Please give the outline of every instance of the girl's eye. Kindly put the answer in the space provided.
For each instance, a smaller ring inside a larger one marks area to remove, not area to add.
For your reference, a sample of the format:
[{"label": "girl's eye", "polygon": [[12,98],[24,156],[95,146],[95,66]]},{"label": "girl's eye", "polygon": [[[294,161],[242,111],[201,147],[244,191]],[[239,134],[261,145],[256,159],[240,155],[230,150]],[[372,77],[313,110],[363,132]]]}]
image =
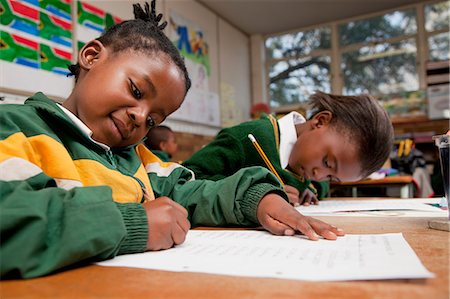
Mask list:
[{"label": "girl's eye", "polygon": [[328,157],[324,157],[323,164],[324,162],[325,167],[329,168],[330,167],[328,161]]},{"label": "girl's eye", "polygon": [[329,182],[339,182],[339,180],[334,177],[330,175],[328,176]]},{"label": "girl's eye", "polygon": [[131,87],[131,91],[133,95],[136,99],[140,99],[142,98],[142,94],[141,92],[133,82],[133,81],[130,80]]},{"label": "girl's eye", "polygon": [[147,126],[150,128],[154,127],[156,124],[154,120],[151,116],[148,116],[147,121]]}]

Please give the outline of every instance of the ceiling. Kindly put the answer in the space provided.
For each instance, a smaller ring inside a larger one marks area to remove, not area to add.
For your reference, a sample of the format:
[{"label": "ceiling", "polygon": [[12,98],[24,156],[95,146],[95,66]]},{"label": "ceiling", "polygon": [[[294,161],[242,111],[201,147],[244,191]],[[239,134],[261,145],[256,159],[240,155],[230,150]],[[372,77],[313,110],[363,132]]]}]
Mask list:
[{"label": "ceiling", "polygon": [[315,25],[332,21],[340,20],[361,15],[399,7],[420,2],[424,2],[424,0],[197,0],[225,20],[243,32],[249,35],[257,34],[268,35]]}]

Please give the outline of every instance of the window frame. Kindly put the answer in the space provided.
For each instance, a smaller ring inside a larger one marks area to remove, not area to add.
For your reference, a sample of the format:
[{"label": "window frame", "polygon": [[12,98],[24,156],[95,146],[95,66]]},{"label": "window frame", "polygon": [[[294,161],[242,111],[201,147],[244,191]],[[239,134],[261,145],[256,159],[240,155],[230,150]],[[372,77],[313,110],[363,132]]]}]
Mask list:
[{"label": "window frame", "polygon": [[[267,101],[270,103],[270,81],[269,74],[270,66],[279,62],[294,59],[299,59],[307,57],[330,56],[331,60],[330,69],[330,75],[331,93],[342,94],[344,89],[341,65],[341,58],[344,53],[357,50],[365,46],[373,46],[384,43],[393,43],[411,39],[415,39],[417,51],[416,58],[418,81],[419,89],[426,89],[427,85],[426,78],[426,65],[429,55],[428,41],[430,37],[444,33],[449,32],[449,28],[444,28],[432,31],[427,31],[425,27],[425,6],[446,1],[438,0],[432,0],[419,3],[401,6],[393,9],[389,9],[346,19],[338,20],[332,22],[322,23],[287,31],[263,36],[263,41],[264,53],[267,53],[266,44],[266,39],[274,37],[289,34],[294,34],[300,31],[306,31],[322,27],[331,27],[331,48],[328,50],[321,49],[312,51],[306,55],[298,55],[285,58],[270,58],[266,57],[264,64],[264,75]],[[417,30],[415,34],[405,34],[400,36],[383,39],[371,42],[361,42],[341,47],[339,44],[339,25],[350,22],[364,20],[398,11],[407,10],[410,9],[415,9]],[[270,108],[275,112],[284,112],[290,109],[305,108],[303,103],[294,104]]]}]

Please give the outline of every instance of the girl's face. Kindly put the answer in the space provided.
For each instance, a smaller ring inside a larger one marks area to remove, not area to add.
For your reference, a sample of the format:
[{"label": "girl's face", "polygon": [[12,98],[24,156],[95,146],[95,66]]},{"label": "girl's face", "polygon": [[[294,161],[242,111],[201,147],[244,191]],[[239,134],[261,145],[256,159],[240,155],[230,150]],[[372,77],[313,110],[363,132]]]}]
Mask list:
[{"label": "girl's face", "polygon": [[305,124],[305,129],[300,132],[289,159],[289,166],[292,171],[303,176],[308,179],[318,181],[330,180],[337,181],[356,181],[362,179],[360,175],[361,171],[361,166],[357,157],[357,148],[348,135],[343,134],[330,125],[325,116],[319,114]]},{"label": "girl's face", "polygon": [[174,133],[171,133],[168,138],[167,141],[161,142],[161,149],[166,152],[171,156],[173,157],[176,154],[178,147]]},{"label": "girl's face", "polygon": [[144,53],[130,50],[117,53],[112,53],[98,41],[93,41],[84,47],[80,53],[79,58],[81,72],[73,92],[63,105],[80,118],[93,132],[92,138],[111,147],[123,147],[140,142],[145,136],[151,126],[161,123],[165,118],[179,108],[185,98],[185,86],[184,77],[179,69],[166,54],[156,53],[150,56]]}]

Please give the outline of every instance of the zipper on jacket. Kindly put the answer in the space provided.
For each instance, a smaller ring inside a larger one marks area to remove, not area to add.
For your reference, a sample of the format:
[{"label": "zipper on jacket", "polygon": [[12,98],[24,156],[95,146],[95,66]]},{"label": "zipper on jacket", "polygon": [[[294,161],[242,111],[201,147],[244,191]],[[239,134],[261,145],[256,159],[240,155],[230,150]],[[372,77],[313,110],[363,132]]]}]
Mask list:
[{"label": "zipper on jacket", "polygon": [[148,200],[149,202],[150,198],[150,197],[146,188],[143,182],[139,179],[137,177],[131,176],[133,178],[138,182],[141,187],[142,191],[143,191],[143,195],[141,201],[141,203],[143,203]]},{"label": "zipper on jacket", "polygon": [[[121,173],[126,175],[136,180],[140,186],[143,192],[143,195],[141,199],[141,203],[143,203],[147,200],[149,201],[151,198],[143,182],[139,179],[127,171],[124,171],[124,169],[120,170],[122,171],[119,170]],[[118,167],[115,161],[113,152],[110,150],[106,150],[106,154],[109,161],[112,165],[114,168],[118,169]]]},{"label": "zipper on jacket", "polygon": [[115,163],[114,156],[111,150],[106,150],[106,154],[108,159],[110,163],[115,168],[117,168],[116,161]]}]

